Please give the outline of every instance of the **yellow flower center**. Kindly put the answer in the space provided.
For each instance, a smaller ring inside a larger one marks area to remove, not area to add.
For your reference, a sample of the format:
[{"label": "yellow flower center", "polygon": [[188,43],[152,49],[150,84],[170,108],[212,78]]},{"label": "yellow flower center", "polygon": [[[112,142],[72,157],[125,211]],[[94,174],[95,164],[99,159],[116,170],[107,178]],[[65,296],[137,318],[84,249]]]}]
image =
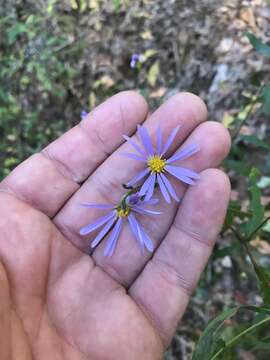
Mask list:
[{"label": "yellow flower center", "polygon": [[117,214],[119,218],[123,217],[127,217],[128,216],[130,212],[130,208],[128,206],[125,210],[122,208],[118,208],[117,210]]},{"label": "yellow flower center", "polygon": [[164,172],[164,168],[166,164],[166,160],[162,159],[157,155],[153,155],[155,156],[149,157],[147,164],[151,171],[157,173],[159,173]]}]

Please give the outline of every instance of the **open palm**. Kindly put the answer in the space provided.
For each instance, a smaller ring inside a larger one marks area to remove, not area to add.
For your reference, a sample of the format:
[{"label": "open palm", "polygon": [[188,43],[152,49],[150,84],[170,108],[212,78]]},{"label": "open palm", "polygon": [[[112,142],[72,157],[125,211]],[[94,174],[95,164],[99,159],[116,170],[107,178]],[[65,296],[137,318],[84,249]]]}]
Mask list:
[{"label": "open palm", "polygon": [[[149,117],[145,99],[133,92],[123,92],[111,98],[91,112],[86,119],[51,144],[40,153],[33,156],[16,168],[0,185],[0,360],[13,359],[27,360],[32,359],[159,359],[172,337],[188,302],[189,297],[201,274],[223,222],[230,191],[228,179],[220,170],[215,169],[226,155],[230,146],[229,134],[221,125],[214,122],[206,122],[206,109],[201,100],[192,94],[184,93],[173,96]],[[195,143],[200,146],[200,151],[182,162],[185,166],[200,172],[200,181],[187,189],[179,182],[174,184],[178,194],[183,197],[183,201],[169,206],[161,199],[159,207],[164,215],[140,220],[154,242],[156,250],[153,254],[146,252],[142,255],[128,227],[123,228],[115,253],[112,257],[103,257],[104,242],[100,244],[89,256],[89,238],[79,236],[79,229],[103,214],[98,210],[90,210],[80,206],[81,202],[104,203],[117,203],[124,192],[120,184],[129,181],[140,168],[140,164],[123,158],[119,154],[130,149],[130,145],[123,142],[122,134],[133,135],[137,124],[142,122],[153,136],[159,123],[165,138],[176,125],[181,124],[181,130],[172,147],[174,153],[182,144]]]}]

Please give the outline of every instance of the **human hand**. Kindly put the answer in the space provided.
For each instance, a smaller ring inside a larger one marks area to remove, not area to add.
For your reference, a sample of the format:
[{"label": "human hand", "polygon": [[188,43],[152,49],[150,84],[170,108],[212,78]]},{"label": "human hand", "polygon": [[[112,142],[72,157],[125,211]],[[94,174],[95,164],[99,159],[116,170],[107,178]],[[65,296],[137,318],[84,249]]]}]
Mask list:
[{"label": "human hand", "polygon": [[[76,126],[51,144],[39,154],[34,155],[17,167],[0,185],[0,359],[73,359],[160,359],[174,332],[209,256],[224,219],[229,198],[230,186],[227,177],[217,167],[229,151],[230,139],[227,131],[222,125],[215,122],[206,122],[206,108],[200,99],[192,94],[184,93],[176,95],[163,104],[158,110],[148,117],[148,108],[143,98],[134,92],[121,92],[98,107]],[[146,252],[142,255],[128,227],[123,228],[116,250],[112,257],[103,257],[104,242],[100,244],[89,256],[82,251],[89,251],[89,241],[79,235],[80,228],[100,216],[100,211],[88,210],[80,206],[82,202],[105,203],[117,203],[123,192],[119,184],[126,182],[137,172],[140,164],[119,156],[121,152],[131,149],[128,143],[123,144],[122,134],[134,134],[137,123],[143,123],[153,135],[159,122],[165,138],[176,125],[181,124],[181,129],[171,149],[175,151],[184,143],[197,143],[201,150],[182,162],[188,167],[200,172],[200,180],[188,188],[178,182],[173,185],[184,200],[179,204],[175,202],[169,206],[162,200],[158,207],[164,215],[141,220],[156,246],[154,254]]]}]

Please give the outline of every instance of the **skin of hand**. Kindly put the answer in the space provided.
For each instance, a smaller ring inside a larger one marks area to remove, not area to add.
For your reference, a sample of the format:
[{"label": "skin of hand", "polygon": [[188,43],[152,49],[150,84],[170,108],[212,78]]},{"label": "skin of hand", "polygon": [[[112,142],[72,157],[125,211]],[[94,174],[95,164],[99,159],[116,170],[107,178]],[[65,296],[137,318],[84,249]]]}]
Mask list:
[{"label": "skin of hand", "polygon": [[[223,223],[230,194],[230,184],[226,175],[216,168],[227,155],[230,147],[230,138],[226,129],[217,122],[206,121],[207,111],[203,102],[195,94],[181,93],[172,97],[150,115],[144,99],[135,92],[125,91],[112,97],[95,109],[77,125],[45,148],[42,152],[32,156],[21,164],[0,183],[0,360],[50,359],[54,360],[101,359],[161,359],[175,332],[179,321],[209,257]],[[106,203],[117,203],[123,191],[121,184],[131,179],[141,165],[118,154],[131,150],[130,145],[123,142],[122,133],[135,137],[137,123],[145,124],[154,142],[156,127],[160,124],[165,140],[173,128],[179,124],[181,128],[171,150],[175,151],[182,146],[192,142],[200,145],[200,151],[181,163],[185,166],[201,173],[196,185],[187,188],[179,182],[173,183],[178,194],[182,196],[181,204],[174,202],[168,206],[162,199],[157,209],[163,211],[163,216],[142,219],[142,223],[154,242],[156,250],[153,255],[146,251],[142,255],[128,227],[123,228],[115,253],[109,258],[103,256],[104,241],[89,255],[89,238],[79,236],[79,229],[101,215],[100,210],[86,209],[79,205],[83,202]]]}]

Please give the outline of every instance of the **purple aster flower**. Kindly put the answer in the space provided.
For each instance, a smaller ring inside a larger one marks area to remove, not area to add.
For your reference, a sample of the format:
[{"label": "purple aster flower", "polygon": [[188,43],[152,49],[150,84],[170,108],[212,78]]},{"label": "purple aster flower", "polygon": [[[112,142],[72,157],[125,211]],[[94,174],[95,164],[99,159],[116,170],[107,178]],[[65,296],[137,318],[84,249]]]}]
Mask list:
[{"label": "purple aster flower", "polygon": [[130,68],[132,69],[136,68],[137,63],[139,62],[143,62],[145,58],[142,54],[139,54],[136,53],[132,54],[132,55],[130,59]]},{"label": "purple aster flower", "polygon": [[91,248],[96,247],[108,234],[111,231],[110,235],[107,240],[104,252],[104,256],[112,256],[116,247],[117,243],[124,221],[127,220],[132,232],[139,244],[141,250],[143,253],[145,247],[151,252],[153,252],[154,248],[152,241],[138,221],[135,214],[150,215],[157,215],[162,213],[148,209],[145,206],[157,204],[158,200],[156,199],[147,200],[142,200],[138,193],[129,195],[117,205],[101,204],[81,204],[86,207],[103,210],[108,210],[107,214],[99,218],[94,222],[80,229],[80,235],[87,235],[96,230],[102,228],[91,243]]},{"label": "purple aster flower", "polygon": [[135,68],[137,63],[139,60],[139,54],[132,54],[130,61],[130,68],[134,69]]},{"label": "purple aster flower", "polygon": [[199,179],[199,175],[192,170],[183,167],[171,165],[176,161],[188,158],[199,150],[199,146],[195,144],[191,144],[168,158],[165,156],[169,148],[173,142],[179,129],[179,125],[174,129],[169,136],[166,142],[163,143],[162,139],[162,135],[160,127],[157,128],[157,147],[154,149],[148,132],[146,128],[138,125],[138,133],[143,146],[141,147],[129,137],[125,135],[123,136],[134,148],[139,154],[128,153],[124,153],[125,156],[145,164],[144,169],[139,172],[132,180],[127,183],[127,186],[133,186],[139,182],[147,176],[139,191],[139,196],[145,196],[145,200],[148,201],[152,197],[156,183],[158,185],[165,200],[169,203],[171,202],[171,197],[177,201],[180,201],[171,183],[166,175],[169,174],[175,177],[179,180],[190,185],[194,183],[194,179]]},{"label": "purple aster flower", "polygon": [[82,120],[88,115],[88,112],[84,110],[82,110],[80,115]]}]

